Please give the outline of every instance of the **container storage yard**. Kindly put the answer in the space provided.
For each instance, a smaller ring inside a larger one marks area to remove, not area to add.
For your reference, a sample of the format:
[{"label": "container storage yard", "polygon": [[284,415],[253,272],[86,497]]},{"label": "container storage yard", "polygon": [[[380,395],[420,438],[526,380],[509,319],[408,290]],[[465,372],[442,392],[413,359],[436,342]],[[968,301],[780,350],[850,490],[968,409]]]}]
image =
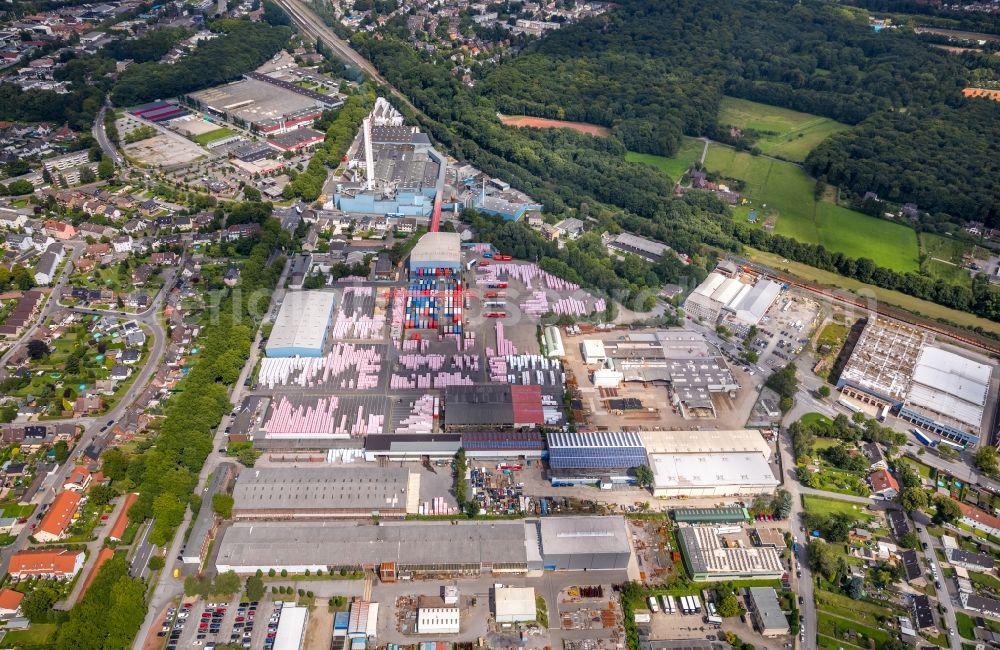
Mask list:
[{"label": "container storage yard", "polygon": [[606,310],[604,301],[530,263],[520,263],[495,252],[490,244],[464,244],[452,233],[429,233],[416,242],[404,275],[391,284],[370,282],[365,277],[342,278],[329,289],[290,292],[284,301],[267,344],[268,356],[259,363],[253,392],[267,402],[248,432],[263,448],[332,449],[353,440],[362,443],[366,435],[431,435],[445,432],[448,406],[444,393],[451,388],[491,384],[539,388],[537,425],[557,427],[566,422],[562,397],[567,376],[561,361],[559,328],[547,328],[545,350],[540,349],[537,319],[544,314],[586,315]]}]

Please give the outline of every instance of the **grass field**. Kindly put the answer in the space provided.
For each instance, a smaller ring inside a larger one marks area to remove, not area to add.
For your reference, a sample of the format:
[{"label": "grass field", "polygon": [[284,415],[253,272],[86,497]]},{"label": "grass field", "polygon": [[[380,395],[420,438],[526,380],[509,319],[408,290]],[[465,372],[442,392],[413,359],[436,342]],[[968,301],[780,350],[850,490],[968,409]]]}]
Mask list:
[{"label": "grass field", "polygon": [[952,238],[930,233],[921,233],[919,237],[920,251],[923,260],[922,269],[931,276],[955,284],[971,286],[971,275],[962,265],[962,256],[969,250],[970,245]]},{"label": "grass field", "polygon": [[733,148],[712,143],[709,148],[705,164],[706,169],[745,182],[744,194],[751,199],[752,205],[739,207],[734,212],[737,218],[746,219],[751,208],[757,210],[759,224],[773,220],[775,233],[793,238],[804,243],[821,244],[831,251],[840,252],[851,257],[867,257],[879,265],[899,271],[917,271],[919,267],[919,250],[915,231],[903,225],[875,218],[814,198],[815,182],[800,168],[793,164],[737,151]]},{"label": "grass field", "polygon": [[815,594],[818,613],[818,631],[817,642],[819,646],[828,648],[853,647],[869,647],[867,641],[858,638],[858,634],[864,635],[880,644],[888,640],[890,634],[885,628],[880,619],[890,618],[896,614],[892,609],[870,602],[853,600],[844,596],[821,590],[817,590]]},{"label": "grass field", "polygon": [[812,412],[803,415],[799,420],[804,424],[810,425],[820,423],[828,425],[833,423],[830,418],[820,413]]},{"label": "grass field", "polygon": [[981,589],[990,591],[994,593],[1000,594],[1000,580],[989,573],[969,572],[969,576],[972,583]]},{"label": "grass field", "polygon": [[803,505],[806,512],[825,515],[842,514],[848,514],[855,517],[867,523],[875,519],[875,515],[871,514],[864,506],[841,500],[809,495],[802,495]]},{"label": "grass field", "polygon": [[911,466],[917,473],[921,477],[930,480],[930,467],[911,458],[904,458],[903,461]]},{"label": "grass field", "polygon": [[720,124],[753,130],[765,134],[754,143],[763,153],[781,158],[798,162],[804,161],[808,153],[830,135],[849,129],[850,127],[830,119],[810,114],[736,98],[723,97],[718,120]]},{"label": "grass field", "polygon": [[2,503],[0,506],[0,510],[3,517],[15,517],[19,518],[24,517],[29,517],[34,512],[36,505],[32,504],[23,505],[16,503]]},{"label": "grass field", "polygon": [[50,638],[56,631],[57,625],[53,623],[46,624],[32,624],[29,629],[21,630],[13,630],[6,633],[0,646],[4,648],[28,648],[46,644]]},{"label": "grass field", "polygon": [[818,451],[838,446],[842,441],[838,439],[834,438],[817,438],[813,446],[813,451]]},{"label": "grass field", "polygon": [[235,135],[237,133],[227,128],[224,127],[193,136],[192,138],[196,143],[203,146],[211,142]]},{"label": "grass field", "polygon": [[684,137],[681,146],[674,156],[668,157],[632,152],[626,152],[626,160],[651,165],[661,170],[672,180],[676,182],[693,164],[699,161],[704,147],[704,142],[691,137]]},{"label": "grass field", "polygon": [[969,616],[961,612],[956,612],[956,620],[959,633],[961,637],[966,639],[975,640],[975,635],[974,631],[975,627],[975,621]]},{"label": "grass field", "polygon": [[942,319],[963,327],[980,327],[989,332],[1000,332],[1000,325],[989,320],[964,312],[952,309],[896,291],[883,289],[804,264],[787,260],[776,255],[746,247],[744,254],[748,259],[794,275],[801,279],[834,288],[844,289],[866,298],[873,298],[877,301],[903,309],[915,314],[935,319]]}]

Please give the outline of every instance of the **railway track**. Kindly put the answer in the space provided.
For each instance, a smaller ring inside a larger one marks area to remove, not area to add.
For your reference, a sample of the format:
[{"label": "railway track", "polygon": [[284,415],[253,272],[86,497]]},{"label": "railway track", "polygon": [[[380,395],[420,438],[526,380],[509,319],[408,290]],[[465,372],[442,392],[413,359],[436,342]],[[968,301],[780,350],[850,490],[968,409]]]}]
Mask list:
[{"label": "railway track", "polygon": [[808,291],[830,300],[862,309],[866,311],[873,311],[881,315],[929,330],[967,344],[994,355],[1000,354],[1000,343],[993,342],[985,337],[971,336],[956,327],[949,327],[926,318],[922,318],[898,308],[887,306],[876,301],[866,301],[850,293],[806,282],[789,274],[775,270],[769,267],[735,256],[728,256],[730,260],[737,264],[773,278],[779,281]]},{"label": "railway track", "polygon": [[415,112],[426,117],[406,96],[385,79],[374,65],[359,53],[351,48],[349,43],[340,37],[322,21],[316,13],[300,0],[277,0],[278,5],[282,7],[298,27],[303,31],[332,50],[337,56],[351,63],[363,71],[387,90],[402,103]]}]

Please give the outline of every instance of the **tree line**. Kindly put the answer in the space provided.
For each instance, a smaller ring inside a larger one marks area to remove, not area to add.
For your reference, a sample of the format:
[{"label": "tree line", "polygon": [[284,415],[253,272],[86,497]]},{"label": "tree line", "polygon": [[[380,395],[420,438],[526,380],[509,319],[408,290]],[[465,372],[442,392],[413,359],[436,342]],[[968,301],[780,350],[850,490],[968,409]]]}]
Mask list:
[{"label": "tree line", "polygon": [[[152,543],[163,546],[172,538],[192,498],[200,470],[212,448],[214,432],[222,418],[231,408],[227,390],[238,378],[250,351],[257,320],[266,308],[266,304],[284,265],[284,258],[279,256],[269,262],[272,252],[289,247],[289,235],[281,230],[279,222],[270,216],[270,204],[259,204],[266,208],[253,211],[262,224],[261,232],[253,241],[248,257],[241,267],[239,291],[228,290],[220,299],[216,313],[206,315],[196,363],[188,374],[178,385],[176,393],[167,403],[164,418],[154,445],[141,449],[139,454],[127,456],[115,450],[107,452],[104,464],[105,473],[124,489],[138,491],[139,498],[129,511],[130,520],[141,521],[151,518],[155,520],[149,538]],[[234,211],[247,211],[239,206]]]},{"label": "tree line", "polygon": [[324,112],[317,124],[317,128],[325,128],[325,138],[323,143],[313,155],[305,170],[296,174],[283,190],[284,198],[300,197],[308,201],[315,201],[322,192],[330,168],[336,168],[353,140],[363,120],[371,110],[375,101],[375,91],[367,83],[360,91],[349,96],[340,108]]},{"label": "tree line", "polygon": [[200,43],[192,52],[170,65],[161,65],[154,61],[132,65],[119,75],[112,91],[112,99],[116,104],[124,106],[150,101],[155,99],[182,95],[200,89],[232,81],[261,65],[279,51],[289,39],[291,31],[286,27],[233,19],[220,19],[209,25],[218,37]]},{"label": "tree line", "polygon": [[[984,274],[975,275],[970,286],[959,285],[913,272],[900,272],[877,265],[873,260],[866,258],[850,258],[838,252],[831,252],[820,244],[806,244],[790,238],[769,233],[745,223],[733,220],[721,224],[738,239],[745,244],[780,255],[786,258],[883,288],[897,291],[955,309],[972,313],[994,321],[1000,321],[1000,292],[990,284]],[[977,328],[980,333],[989,333]]]}]

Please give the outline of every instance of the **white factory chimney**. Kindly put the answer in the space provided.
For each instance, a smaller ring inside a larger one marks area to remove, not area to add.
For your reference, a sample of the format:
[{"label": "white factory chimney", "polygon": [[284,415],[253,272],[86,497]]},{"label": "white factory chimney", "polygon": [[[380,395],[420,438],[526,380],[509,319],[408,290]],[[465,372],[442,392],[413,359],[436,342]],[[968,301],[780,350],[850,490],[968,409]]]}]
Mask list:
[{"label": "white factory chimney", "polygon": [[366,188],[369,192],[374,190],[374,163],[371,136],[371,119],[369,115],[363,122],[364,142],[366,166]]}]

